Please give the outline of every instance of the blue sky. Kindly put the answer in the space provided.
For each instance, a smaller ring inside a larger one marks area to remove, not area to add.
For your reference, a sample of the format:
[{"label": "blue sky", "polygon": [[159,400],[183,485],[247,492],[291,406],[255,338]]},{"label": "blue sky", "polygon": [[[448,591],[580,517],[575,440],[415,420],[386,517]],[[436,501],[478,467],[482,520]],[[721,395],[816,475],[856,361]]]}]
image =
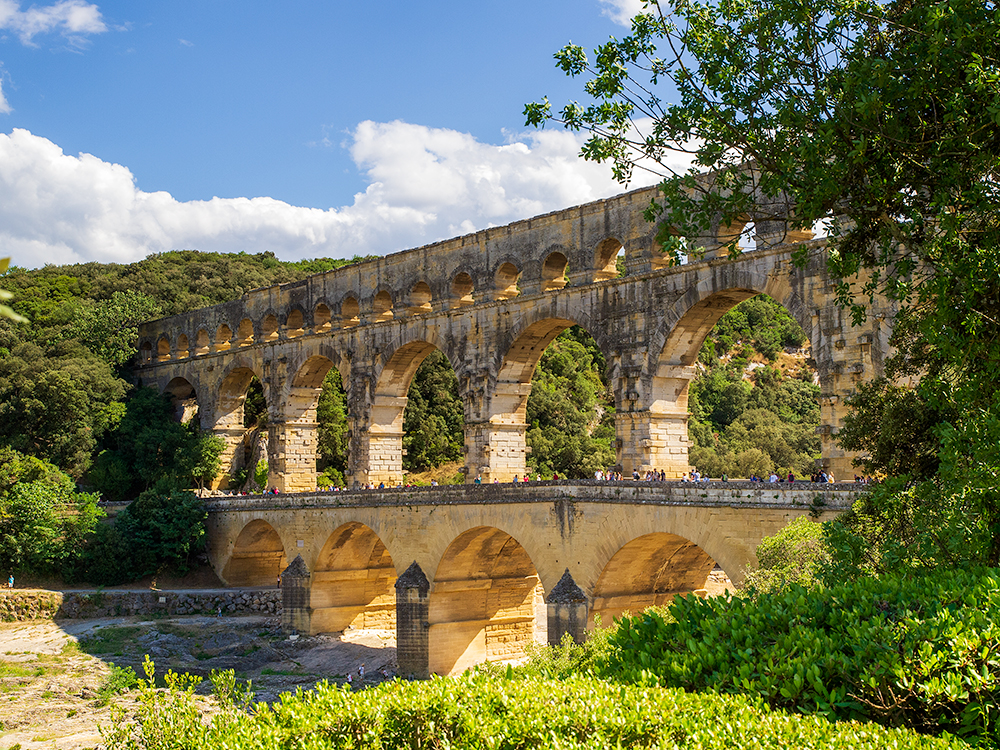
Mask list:
[{"label": "blue sky", "polygon": [[625,35],[624,18],[640,8],[639,0],[508,0],[502,3],[443,2],[360,4],[305,1],[285,3],[225,0],[114,2],[0,0],[0,252],[21,267],[92,260],[126,262],[173,248],[257,252],[269,249],[285,259],[391,252],[621,192],[606,166],[583,163],[576,156],[582,137],[554,129],[530,131],[523,126],[523,105],[546,94],[556,103],[581,97],[581,81],[568,80],[553,64],[552,54],[570,39],[590,49],[613,35]]}]

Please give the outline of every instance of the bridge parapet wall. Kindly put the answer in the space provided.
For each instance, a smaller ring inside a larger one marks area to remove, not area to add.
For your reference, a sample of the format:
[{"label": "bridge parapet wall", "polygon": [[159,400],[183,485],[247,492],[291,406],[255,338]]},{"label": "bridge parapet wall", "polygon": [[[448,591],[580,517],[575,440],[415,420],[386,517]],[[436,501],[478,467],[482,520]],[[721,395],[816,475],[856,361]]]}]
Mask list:
[{"label": "bridge parapet wall", "polygon": [[743,481],[669,482],[622,481],[614,482],[591,480],[577,481],[561,480],[480,485],[454,485],[308,493],[209,497],[204,505],[210,514],[251,511],[299,509],[440,506],[475,504],[504,504],[551,503],[559,500],[624,504],[642,504],[806,509],[815,508],[818,512],[847,510],[865,487],[851,481],[819,484],[810,482],[776,483]]}]

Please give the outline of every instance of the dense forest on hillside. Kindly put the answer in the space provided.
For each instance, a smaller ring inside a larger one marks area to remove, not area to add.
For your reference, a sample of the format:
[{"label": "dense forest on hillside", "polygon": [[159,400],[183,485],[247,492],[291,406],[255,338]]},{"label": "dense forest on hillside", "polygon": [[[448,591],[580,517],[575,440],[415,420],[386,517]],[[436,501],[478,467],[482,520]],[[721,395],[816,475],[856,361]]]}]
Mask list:
[{"label": "dense forest on hillside", "polygon": [[[166,525],[164,497],[184,505],[179,493],[208,483],[219,470],[220,439],[173,420],[172,407],[156,393],[130,385],[128,367],[133,353],[136,325],[143,321],[233,299],[254,288],[295,280],[348,263],[326,259],[293,263],[279,261],[270,253],[229,255],[178,250],[126,265],[92,263],[30,270],[12,269],[2,277],[3,287],[13,293],[12,308],[31,320],[26,324],[0,319],[0,441],[12,481],[0,489],[0,516],[8,520],[21,496],[14,485],[35,483],[42,507],[93,502],[97,495],[110,500],[140,499],[132,515],[146,508],[149,528]],[[691,463],[705,474],[738,477],[777,471],[807,475],[817,454],[818,392],[805,352],[787,354],[803,345],[806,336],[782,308],[767,297],[756,297],[728,312],[706,341],[699,358],[701,373],[690,389]],[[574,326],[557,337],[543,355],[534,376],[527,410],[530,475],[581,478],[614,466],[614,402],[602,353],[588,332]],[[434,352],[425,359],[411,384],[404,422],[404,470],[413,474],[442,466],[460,466],[463,441],[463,412],[454,369],[441,352]],[[318,405],[320,485],[343,484],[347,463],[347,429],[344,387],[335,369],[326,378]],[[265,432],[267,408],[260,383],[254,381],[246,398],[245,427]],[[83,567],[89,576],[121,555],[123,540],[110,537]],[[231,486],[262,486],[266,481],[266,459],[229,477]],[[176,548],[135,567],[153,571],[165,556],[180,559],[198,544],[175,528]],[[0,542],[8,560],[18,559],[26,541],[9,529]],[[89,533],[108,535],[108,531],[77,532],[75,545]],[[456,470],[449,481],[462,481]]]}]

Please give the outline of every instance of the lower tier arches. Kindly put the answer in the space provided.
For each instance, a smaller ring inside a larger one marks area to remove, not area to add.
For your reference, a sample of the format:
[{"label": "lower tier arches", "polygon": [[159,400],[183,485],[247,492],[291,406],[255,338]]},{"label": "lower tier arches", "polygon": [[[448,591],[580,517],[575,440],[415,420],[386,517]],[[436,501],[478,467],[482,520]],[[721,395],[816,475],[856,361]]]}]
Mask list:
[{"label": "lower tier arches", "polygon": [[704,595],[709,576],[716,563],[704,550],[685,538],[671,533],[657,532],[635,538],[619,549],[604,568],[594,588],[590,609],[588,627],[610,626],[616,618],[627,612],[637,614],[648,607],[668,604],[675,596],[686,594]]},{"label": "lower tier arches", "polygon": [[279,533],[266,521],[257,518],[245,525],[235,540],[232,552],[221,574],[222,579],[230,586],[242,586],[255,587],[276,586],[279,575],[289,563]]},{"label": "lower tier arches", "polygon": [[510,535],[498,528],[481,526],[462,533],[449,546],[437,567],[430,593],[428,615],[428,668],[430,672],[444,675],[458,673],[479,662],[516,660],[525,656],[527,644],[534,642],[544,643],[546,636],[546,614],[543,589],[535,566],[522,545]]},{"label": "lower tier arches", "polygon": [[370,527],[358,522],[349,522],[336,529],[329,537],[318,556],[312,575],[310,598],[312,607],[311,622],[312,632],[339,632],[351,628],[393,630],[396,624],[394,584],[396,580],[396,573],[391,556],[379,536]]}]

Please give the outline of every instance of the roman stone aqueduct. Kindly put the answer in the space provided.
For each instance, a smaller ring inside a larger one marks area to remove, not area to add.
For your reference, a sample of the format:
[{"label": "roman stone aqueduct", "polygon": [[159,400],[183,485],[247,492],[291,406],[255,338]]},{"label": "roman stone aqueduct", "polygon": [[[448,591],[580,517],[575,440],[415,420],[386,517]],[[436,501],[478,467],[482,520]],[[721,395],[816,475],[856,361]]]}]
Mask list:
[{"label": "roman stone aqueduct", "polygon": [[[602,612],[608,616],[681,591],[702,590],[713,562],[738,581],[759,540],[808,508],[814,496],[797,487],[763,500],[736,483],[694,495],[682,484],[618,483],[613,499],[596,483],[538,485],[532,489],[501,484],[525,473],[526,406],[535,367],[549,342],[574,323],[587,329],[603,352],[614,392],[617,463],[625,475],[657,468],[676,478],[688,470],[687,395],[701,344],[717,320],[735,304],[763,291],[785,306],[809,336],[820,382],[822,462],[839,478],[852,474],[851,458],[832,441],[845,413],[844,399],[860,381],[880,375],[892,319],[890,307],[875,307],[862,327],[855,327],[834,298],[835,281],[826,274],[825,240],[802,233],[784,235],[783,223],[756,222],[756,248],[734,259],[722,250],[740,228],[729,226],[690,241],[706,251],[702,260],[671,268],[655,246],[655,229],[642,216],[655,192],[645,189],[248,293],[239,300],[144,324],[140,329],[137,378],[173,396],[180,413],[197,413],[201,425],[226,439],[222,483],[243,458],[243,404],[252,377],[260,378],[267,404],[269,482],[281,496],[211,500],[210,543],[213,565],[229,584],[269,584],[290,561],[285,596],[288,625],[316,633],[354,625],[396,622],[401,670],[451,672],[478,659],[517,656],[525,638],[573,632]],[[455,368],[464,411],[466,481],[482,476],[483,486],[316,494],[316,410],[322,382],[331,368],[338,368],[346,390],[349,432],[348,485],[397,487],[402,481],[402,425],[408,387],[419,364],[437,348]],[[844,486],[821,495],[827,513],[842,507],[852,493]],[[805,248],[811,260],[801,268],[792,263],[792,251]]]}]

